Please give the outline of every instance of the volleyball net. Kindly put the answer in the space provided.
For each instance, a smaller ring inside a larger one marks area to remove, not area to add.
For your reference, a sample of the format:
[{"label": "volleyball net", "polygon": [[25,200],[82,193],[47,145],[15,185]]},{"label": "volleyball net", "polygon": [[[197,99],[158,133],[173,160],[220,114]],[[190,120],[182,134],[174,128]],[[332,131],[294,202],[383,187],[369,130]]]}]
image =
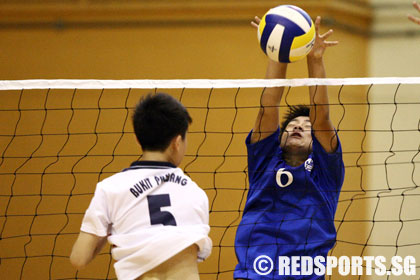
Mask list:
[{"label": "volleyball net", "polygon": [[[69,263],[69,255],[80,228],[82,218],[95,189],[97,182],[128,167],[130,163],[141,158],[142,153],[133,133],[131,121],[132,110],[140,97],[150,92],[166,92],[180,100],[188,109],[193,119],[188,136],[188,150],[181,167],[209,196],[211,236],[214,245],[212,255],[199,266],[201,279],[231,279],[236,262],[234,240],[249,190],[245,138],[253,126],[258,111],[262,92],[268,87],[284,86],[285,90],[280,108],[284,112],[289,105],[309,104],[308,85],[327,85],[330,99],[330,114],[342,143],[346,175],[334,221],[337,229],[337,241],[330,254],[336,256],[413,256],[420,262],[420,165],[420,78],[364,78],[360,79],[234,80],[141,80],[136,81],[62,80],[0,81],[0,245],[0,279],[116,279],[108,245],[86,269],[77,272]],[[340,279],[334,275],[326,279]],[[418,264],[415,269],[420,273]]]}]

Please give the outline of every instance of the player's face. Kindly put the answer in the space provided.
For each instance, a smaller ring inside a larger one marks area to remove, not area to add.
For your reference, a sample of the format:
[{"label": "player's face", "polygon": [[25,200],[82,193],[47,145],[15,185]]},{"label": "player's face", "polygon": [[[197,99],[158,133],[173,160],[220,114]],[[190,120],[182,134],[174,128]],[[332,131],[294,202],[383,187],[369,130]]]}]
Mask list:
[{"label": "player's face", "polygon": [[311,123],[309,117],[303,116],[299,116],[289,122],[284,131],[282,135],[281,141],[281,145],[282,149],[286,150],[297,149],[296,151],[310,152],[311,150],[312,137],[311,134]]}]

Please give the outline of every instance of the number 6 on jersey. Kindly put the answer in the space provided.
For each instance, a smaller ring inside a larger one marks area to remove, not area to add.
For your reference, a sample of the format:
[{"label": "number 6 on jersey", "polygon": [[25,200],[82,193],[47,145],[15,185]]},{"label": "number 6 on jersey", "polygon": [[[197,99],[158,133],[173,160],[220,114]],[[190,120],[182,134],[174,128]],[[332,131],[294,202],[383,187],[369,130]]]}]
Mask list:
[{"label": "number 6 on jersey", "polygon": [[[280,168],[277,172],[276,177],[276,181],[278,185],[278,186],[283,188],[289,186],[293,181],[293,174],[292,176],[291,172],[283,170],[286,168]],[[283,174],[287,176],[287,181],[284,185],[282,182],[281,178]]]}]

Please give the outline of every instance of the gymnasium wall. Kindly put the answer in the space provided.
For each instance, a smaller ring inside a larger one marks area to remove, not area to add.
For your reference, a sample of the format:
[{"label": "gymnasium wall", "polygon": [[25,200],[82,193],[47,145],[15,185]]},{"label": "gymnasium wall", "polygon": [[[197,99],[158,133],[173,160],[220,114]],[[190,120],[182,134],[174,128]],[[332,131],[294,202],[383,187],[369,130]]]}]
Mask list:
[{"label": "gymnasium wall", "polygon": [[[412,220],[413,213],[419,213],[419,204],[416,198],[418,190],[418,175],[416,157],[420,140],[418,132],[419,111],[416,106],[420,89],[417,85],[383,85],[372,90],[370,97],[370,102],[388,103],[388,105],[372,107],[368,126],[384,130],[396,130],[396,133],[382,132],[370,133],[368,147],[377,151],[389,151],[371,156],[369,160],[373,164],[380,162],[385,162],[385,168],[372,167],[365,170],[369,175],[367,182],[370,194],[368,199],[369,203],[366,214],[373,222],[366,225],[370,237],[366,242],[373,245],[367,248],[367,254],[372,255],[382,255],[388,258],[393,255],[407,256],[412,255],[419,261],[417,238],[417,233],[420,227],[416,220]],[[382,77],[406,77],[419,76],[420,72],[417,66],[420,62],[419,48],[420,44],[419,27],[406,19],[407,14],[419,15],[411,5],[411,1],[396,0],[384,1],[373,0],[369,2],[375,10],[375,16],[371,29],[373,35],[368,44],[368,62],[367,67],[369,76]],[[384,248],[383,244],[396,244]],[[377,192],[379,186],[383,187],[381,192]]]}]

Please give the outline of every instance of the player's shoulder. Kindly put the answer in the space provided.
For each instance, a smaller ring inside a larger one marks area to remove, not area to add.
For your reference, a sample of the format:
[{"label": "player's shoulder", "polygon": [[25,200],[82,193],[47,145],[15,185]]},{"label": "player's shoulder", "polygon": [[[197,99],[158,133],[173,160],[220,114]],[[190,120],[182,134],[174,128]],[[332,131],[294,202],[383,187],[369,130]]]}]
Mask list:
[{"label": "player's shoulder", "polygon": [[207,199],[207,195],[205,191],[194,181],[189,177],[187,176],[189,178],[189,182],[196,192],[201,195],[206,197]]},{"label": "player's shoulder", "polygon": [[172,170],[176,169],[176,167],[170,163],[166,162],[148,161],[133,161],[131,165],[112,175],[101,180],[97,185],[101,187],[107,189],[127,184],[131,184],[139,180],[159,174],[170,172]]},{"label": "player's shoulder", "polygon": [[159,185],[167,183],[173,183],[186,188],[190,188],[200,192],[204,192],[188,175],[184,173],[182,169],[170,163],[166,162],[140,161],[135,161],[127,168],[104,179],[98,183],[98,186],[110,191],[115,188],[124,185],[131,185],[143,179],[148,179],[156,185]]},{"label": "player's shoulder", "polygon": [[[179,181],[178,175],[179,176],[181,176],[181,185],[184,187],[188,188],[188,192],[191,194],[194,193],[196,197],[197,196],[206,197],[204,198],[208,199],[206,192],[188,175],[180,168],[179,167],[174,170],[175,175],[175,181]],[[172,182],[174,178],[170,178]],[[182,180],[186,180],[183,183]]]},{"label": "player's shoulder", "polygon": [[180,167],[176,168],[174,172],[176,175],[177,176],[182,176],[182,177],[185,181],[184,185],[197,191],[197,192],[204,193],[205,193],[195,181],[180,168],[178,168]]},{"label": "player's shoulder", "polygon": [[313,135],[312,148],[312,153],[315,161],[319,158],[326,158],[324,159],[332,158],[341,158],[342,160],[342,148],[340,139],[338,135],[339,134],[336,134],[337,144],[334,151],[328,152],[324,149],[322,145],[317,138]]}]

